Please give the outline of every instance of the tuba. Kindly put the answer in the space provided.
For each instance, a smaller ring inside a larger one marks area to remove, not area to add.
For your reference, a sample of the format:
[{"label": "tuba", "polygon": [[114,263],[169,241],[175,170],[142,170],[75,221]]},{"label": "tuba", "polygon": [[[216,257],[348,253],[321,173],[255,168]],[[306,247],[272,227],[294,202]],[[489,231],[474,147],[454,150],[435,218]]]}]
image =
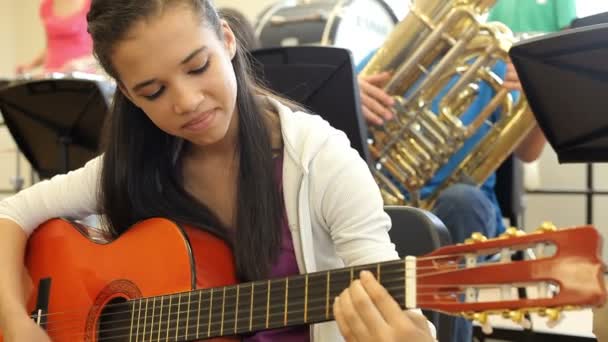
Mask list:
[{"label": "tuba", "polygon": [[[533,127],[534,118],[522,93],[516,101],[503,86],[503,80],[490,69],[500,60],[506,61],[514,39],[509,29],[502,23],[483,23],[480,19],[494,4],[496,0],[413,0],[410,6],[410,12],[396,27],[360,74],[364,76],[389,71],[393,75],[383,89],[395,99],[395,118],[378,127],[370,127],[369,149],[374,163],[372,172],[381,190],[385,205],[410,205],[428,209],[432,207],[440,192],[454,182],[466,182],[480,185],[491,175]],[[442,183],[429,195],[421,198],[421,190],[462,146],[466,140],[483,128],[486,133]],[[477,90],[480,81],[494,89],[494,97],[472,122],[465,123],[461,118],[478,94]],[[439,94],[448,89],[435,107],[433,102]],[[492,115],[498,115],[494,123],[489,120]]]}]

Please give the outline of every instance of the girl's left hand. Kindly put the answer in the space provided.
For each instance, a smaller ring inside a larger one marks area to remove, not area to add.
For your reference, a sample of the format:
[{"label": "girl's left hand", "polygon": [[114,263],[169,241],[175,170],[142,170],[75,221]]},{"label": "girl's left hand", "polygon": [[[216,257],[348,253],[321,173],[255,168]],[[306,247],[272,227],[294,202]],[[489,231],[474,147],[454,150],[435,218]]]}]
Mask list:
[{"label": "girl's left hand", "polygon": [[522,86],[516,70],[513,64],[509,61],[507,64],[507,68],[503,85],[504,85],[504,87],[511,91],[522,91]]},{"label": "girl's left hand", "polygon": [[399,305],[373,276],[369,271],[362,271],[359,280],[355,281],[336,298],[333,307],[333,312],[339,328],[346,341],[366,342],[370,341],[435,341],[430,331],[426,318],[420,314],[402,310]]}]

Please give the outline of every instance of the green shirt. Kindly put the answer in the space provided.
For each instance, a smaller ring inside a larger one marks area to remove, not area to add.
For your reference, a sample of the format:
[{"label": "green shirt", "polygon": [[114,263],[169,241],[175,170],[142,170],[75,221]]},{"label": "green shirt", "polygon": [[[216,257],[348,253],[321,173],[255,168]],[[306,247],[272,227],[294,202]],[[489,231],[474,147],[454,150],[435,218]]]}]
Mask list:
[{"label": "green shirt", "polygon": [[572,20],[576,18],[576,7],[575,0],[497,0],[496,4],[491,10],[488,19],[490,21],[499,21],[507,25],[513,32],[520,33],[530,33],[534,32],[543,33],[559,31],[570,24]]}]

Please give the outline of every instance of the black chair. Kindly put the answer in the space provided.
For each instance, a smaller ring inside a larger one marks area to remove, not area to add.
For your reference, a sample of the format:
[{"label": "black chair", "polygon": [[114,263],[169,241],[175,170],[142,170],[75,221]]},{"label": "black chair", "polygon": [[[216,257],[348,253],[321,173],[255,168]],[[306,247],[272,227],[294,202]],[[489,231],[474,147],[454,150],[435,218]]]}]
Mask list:
[{"label": "black chair", "polygon": [[524,193],[523,176],[523,162],[513,155],[510,155],[501,165],[496,172],[496,178],[495,191],[498,203],[504,217],[508,219],[511,226],[523,228],[523,218],[524,210],[523,197]]},{"label": "black chair", "polygon": [[[412,207],[400,206],[385,206],[385,212],[391,217],[392,223],[392,228],[389,232],[392,241],[395,245],[398,253],[400,257],[411,256],[419,256],[429,253],[442,246],[451,244],[451,238],[449,232],[443,223],[433,214],[427,211]],[[433,311],[423,310],[424,315],[435,325],[437,332],[437,337],[440,342],[446,342],[451,340],[454,321],[453,317]]]},{"label": "black chair", "polygon": [[251,55],[256,75],[265,82],[268,87],[274,91],[305,106],[310,111],[321,116],[329,122],[331,126],[344,132],[349,139],[353,148],[358,151],[361,157],[371,165],[371,160],[367,146],[367,127],[362,114],[358,88],[351,54],[349,50],[341,48],[322,46],[295,46],[291,47],[261,49],[252,51]]}]

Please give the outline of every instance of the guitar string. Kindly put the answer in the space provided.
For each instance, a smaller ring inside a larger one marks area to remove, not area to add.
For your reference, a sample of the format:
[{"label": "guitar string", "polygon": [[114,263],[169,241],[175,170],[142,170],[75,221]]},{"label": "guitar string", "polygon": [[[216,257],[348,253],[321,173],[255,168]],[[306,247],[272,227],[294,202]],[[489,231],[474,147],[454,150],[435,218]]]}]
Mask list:
[{"label": "guitar string", "polygon": [[[166,303],[169,299],[177,301],[178,296],[182,296],[182,300],[186,298],[188,292],[181,292],[183,293],[172,294],[154,297],[141,298],[137,298],[121,303],[107,305],[103,308],[128,307],[129,303],[133,303],[137,301],[143,301],[155,298],[163,298],[163,302]],[[381,272],[381,277],[383,285],[390,281],[397,282],[402,286],[404,285],[404,269],[399,269]],[[191,300],[189,302],[198,304],[199,290],[207,297],[202,300],[202,303],[209,303],[209,289],[198,289],[191,292],[196,294],[190,296]],[[439,288],[453,286],[453,285],[432,284],[424,285],[419,284],[416,288]],[[303,283],[304,278],[300,278],[295,287],[290,285],[289,290],[294,291],[302,290],[305,286]],[[132,312],[131,307],[126,310],[98,315],[101,318],[107,315],[127,314]],[[255,287],[267,293],[267,287],[268,281],[257,282]],[[75,315],[78,313],[88,313],[90,310],[84,311],[64,311],[61,317]],[[285,285],[284,278],[271,281],[271,290],[273,284]],[[333,274],[334,280],[338,277],[348,276],[351,272],[345,272],[341,274]],[[72,319],[52,320],[55,324],[61,322],[78,320],[78,318]],[[162,308],[170,308],[181,304],[175,302],[170,305],[162,304]],[[231,294],[224,297],[226,300],[233,301],[237,296]],[[247,290],[251,288],[249,283],[244,283],[248,285],[240,285],[241,290]],[[236,285],[230,285],[226,288],[232,288],[228,291],[236,292]],[[45,316],[53,315],[55,317],[60,316],[60,313],[50,313]],[[340,290],[340,292],[348,287],[350,284],[344,284],[344,288]],[[188,301],[183,301],[181,305],[187,305]],[[400,276],[387,279],[395,274]],[[319,277],[325,277],[325,275],[318,274]],[[418,274],[417,277],[420,278],[423,274]],[[242,293],[239,296],[241,299],[244,295]],[[42,318],[46,315],[40,315]]]},{"label": "guitar string", "polygon": [[[171,327],[172,323],[176,323],[179,319],[169,319],[168,327],[162,328],[164,320],[160,324],[158,327],[160,329],[154,331],[155,333],[165,334],[172,331],[181,330],[181,328]],[[201,334],[204,336],[191,336],[194,338],[199,338],[216,337],[221,331],[221,321],[216,321],[211,324],[212,327],[217,326],[216,328],[211,328],[211,335]],[[252,322],[261,319],[266,320],[266,313],[263,314],[258,314],[241,318],[238,319],[237,325],[241,322],[246,323],[251,319]],[[229,327],[224,329],[225,335],[235,334],[234,329],[235,319],[228,319],[223,321],[225,326]],[[104,329],[96,331],[97,334],[104,333],[130,330],[131,326],[130,325],[125,327]],[[56,338],[58,336],[66,337],[66,334],[72,332],[71,330],[63,329],[59,333],[58,330],[48,332],[53,332]],[[298,315],[303,317],[304,310],[295,310],[291,311],[288,311],[288,316]],[[258,323],[256,324],[252,324],[252,331],[265,329],[266,325]],[[147,331],[154,330],[155,324],[150,324],[144,323],[142,330]],[[109,338],[99,339],[99,341],[103,341],[118,338],[130,337],[132,334],[114,336]],[[315,306],[307,311],[326,309],[324,302],[322,306]],[[197,324],[189,327],[206,327],[202,330],[210,331],[208,329],[208,324]],[[284,312],[276,312],[269,315],[271,317],[283,317]],[[237,326],[237,334],[251,331],[248,328],[239,330]],[[404,296],[402,295],[395,295],[394,298],[400,301]],[[82,335],[82,331],[67,336],[69,337]],[[331,309],[328,319],[333,320],[333,312]],[[279,327],[283,327],[285,325],[280,323]],[[194,335],[187,332],[187,336]],[[459,293],[453,293],[454,297]],[[194,320],[193,316],[189,322]],[[208,316],[204,318],[208,321]],[[180,314],[187,313],[182,311]],[[130,319],[122,321],[130,321]],[[250,325],[244,324],[248,327]],[[272,327],[277,328],[274,325]],[[185,335],[181,337],[187,337]]]},{"label": "guitar string", "polygon": [[[447,291],[437,291],[427,292],[421,291],[416,294],[423,296],[426,295],[442,295],[445,297],[455,297],[464,292],[460,291]],[[391,287],[389,286],[385,287],[390,291],[396,289],[403,290],[402,283],[405,278],[400,277],[398,278],[393,278],[389,281],[399,283],[399,285]],[[174,321],[178,321],[179,315],[186,313],[197,312],[199,311],[196,309],[188,311],[182,311],[179,307],[176,315],[178,318]],[[133,320],[129,319],[124,319],[122,320],[116,320],[107,322],[107,323],[130,322]],[[442,287],[455,286],[453,285],[444,285],[432,284],[425,287]],[[305,310],[288,310],[288,315],[299,312],[303,312]],[[305,302],[299,300],[291,303],[293,305],[301,305]],[[309,303],[313,303],[319,301],[326,301],[322,296],[319,300],[309,300]],[[269,307],[273,309],[279,307],[283,307],[283,304],[280,304]],[[482,287],[484,284],[471,284],[470,286],[475,286]],[[156,315],[153,313],[150,317],[159,317],[162,315]],[[230,305],[226,308],[233,309],[234,305]],[[256,316],[257,318],[262,317],[266,317],[266,314],[260,316]],[[130,310],[122,313],[133,313]],[[180,305],[188,305],[187,301]],[[198,301],[191,301],[191,303],[198,303]],[[497,285],[485,285],[488,286],[493,287]],[[278,313],[274,315],[281,315],[284,313]],[[201,302],[208,302],[208,300],[204,300]],[[324,303],[322,308],[326,308]],[[235,310],[227,310],[230,312]],[[136,310],[141,311],[141,308]],[[60,330],[58,327],[56,330]],[[459,285],[464,287],[464,285]],[[296,290],[296,288],[291,290]],[[206,316],[207,320],[208,316]]]},{"label": "guitar string", "polygon": [[[442,291],[422,292],[417,293],[418,296],[436,295],[441,295],[446,297],[453,296],[463,293],[463,291],[446,290]],[[179,312],[171,312],[171,316],[176,315],[179,317],[183,314],[198,314],[198,308],[194,308],[189,310],[182,310],[181,308],[177,308]],[[319,302],[323,304],[323,308],[326,308],[325,305],[327,297],[323,296],[318,298],[308,299],[308,304]],[[117,319],[103,322],[105,324],[109,324],[131,322],[131,318],[126,319]],[[156,308],[152,314],[146,317],[150,318],[168,317],[166,314],[160,314],[160,307],[156,315]],[[283,303],[274,304],[269,306],[269,311],[276,311],[277,308],[285,308]],[[299,300],[295,301],[289,302],[288,306],[294,306],[303,305],[304,300]],[[227,312],[235,312],[235,305],[225,305],[224,308]],[[53,332],[61,330],[65,328],[65,326],[57,326],[53,329],[49,329],[48,332]],[[393,286],[388,289],[389,291],[393,291],[397,289],[402,290],[402,286]],[[299,310],[288,310],[288,315],[299,312],[303,312],[304,310]],[[60,323],[70,323],[76,320],[65,320]],[[132,314],[131,310],[122,312],[122,314]],[[186,306],[189,302],[184,302],[179,306]],[[163,306],[163,311],[166,309],[168,313],[170,308]],[[209,318],[205,310],[200,310],[205,312],[205,318]],[[143,308],[134,310],[137,312],[141,312]],[[330,305],[333,305],[333,296],[330,301]],[[58,325],[59,322],[53,321],[53,325]],[[284,315],[284,309],[282,309],[280,315]],[[196,307],[198,306],[198,302],[194,302]],[[395,281],[403,282],[403,279]],[[266,309],[266,305],[264,305],[264,312]],[[208,303],[204,304],[208,308]],[[201,302],[209,302],[205,300]],[[184,321],[183,316],[181,321]],[[309,308],[309,311],[313,310]],[[172,304],[171,306],[176,306]],[[316,308],[321,308],[320,306]],[[273,314],[268,315],[272,316]]]},{"label": "guitar string", "polygon": [[[350,273],[350,269],[371,270],[373,271],[377,264],[373,264],[369,265],[362,265],[352,266],[348,268],[318,272],[311,276],[325,276],[326,272],[330,272],[334,276],[344,273]],[[79,309],[47,313],[40,315],[41,318],[45,318],[49,316],[84,313],[100,307],[100,305],[94,305],[84,309]],[[466,254],[452,254],[454,255],[449,255],[433,257],[417,258],[417,262],[424,261],[434,261],[438,260],[464,256]],[[243,288],[252,283],[262,286],[267,285],[267,280],[237,284],[227,285],[227,287],[235,287],[239,285]],[[382,267],[395,266],[399,266],[404,264],[404,259],[391,261],[381,263]],[[418,266],[414,269],[418,271],[423,270],[436,270],[442,266]],[[457,272],[468,268],[457,268],[457,263],[452,263],[442,267],[450,268],[454,268],[453,271]],[[497,264],[496,262],[490,261],[486,261],[484,262],[478,262],[476,267],[487,265]],[[170,294],[155,296],[158,298],[163,297],[178,296],[179,292],[174,294]],[[111,308],[116,305],[119,306],[124,304],[122,303],[104,305],[103,308]],[[286,278],[280,278],[278,279],[270,279],[271,282],[284,282]],[[39,316],[34,314],[29,317],[36,320]],[[205,289],[196,289],[192,291],[203,291],[211,289],[207,288]],[[395,273],[404,272],[403,268],[395,271]],[[423,274],[417,272],[417,277],[421,277]],[[138,300],[138,298],[134,298],[133,300]],[[304,279],[303,277],[298,279]]]}]

